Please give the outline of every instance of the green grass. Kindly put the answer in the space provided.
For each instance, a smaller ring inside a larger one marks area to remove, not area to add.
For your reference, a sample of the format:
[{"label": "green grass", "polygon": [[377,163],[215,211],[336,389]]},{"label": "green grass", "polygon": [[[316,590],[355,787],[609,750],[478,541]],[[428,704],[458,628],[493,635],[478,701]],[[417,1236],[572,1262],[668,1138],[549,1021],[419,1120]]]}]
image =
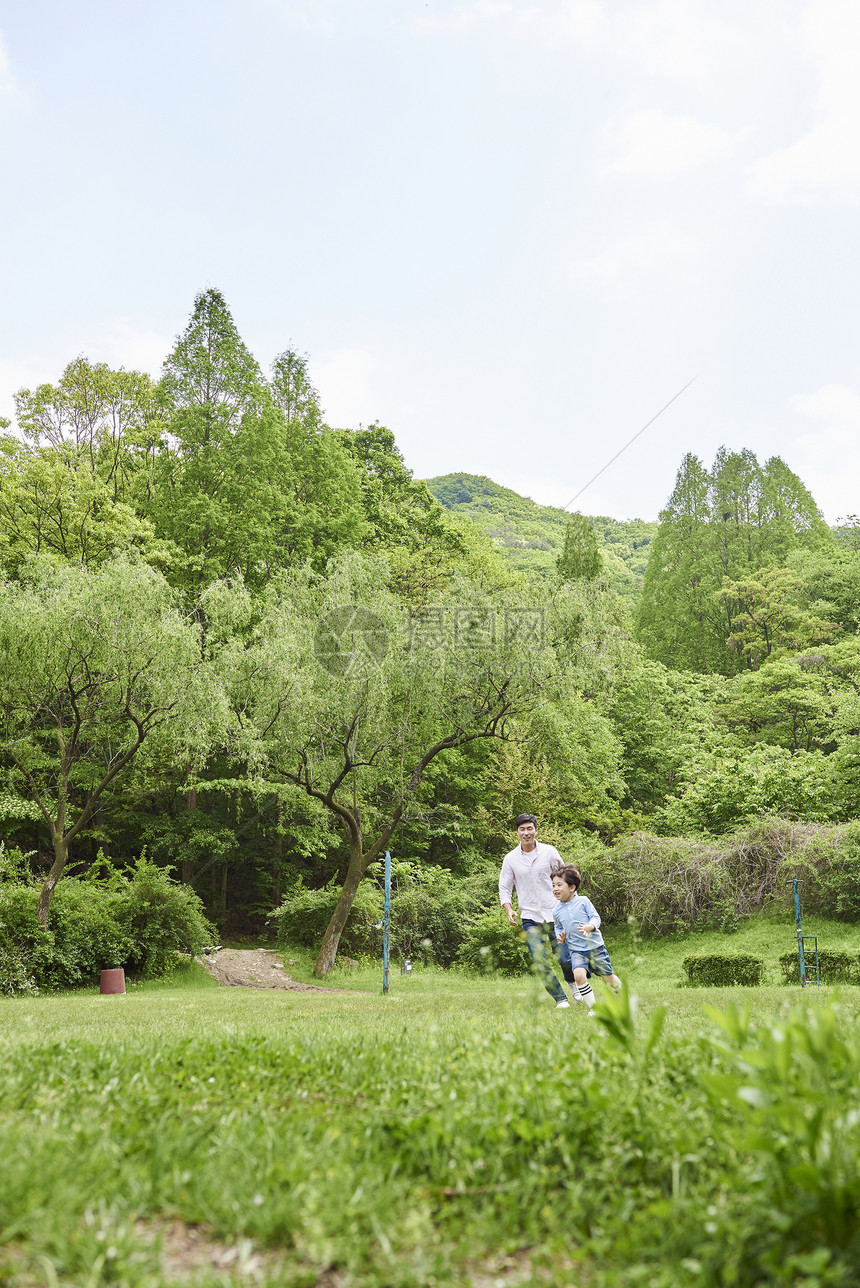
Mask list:
[{"label": "green grass", "polygon": [[[195,968],[116,997],[70,994],[0,1001],[0,1283],[146,1286],[180,1281],[159,1271],[158,1241],[169,1224],[232,1247],[261,1251],[260,1280],[279,1285],[382,1288],[529,1283],[611,1285],[836,1285],[857,1283],[860,1124],[860,990],[696,990],[674,987],[681,959],[701,937],[641,945],[607,930],[610,949],[640,998],[638,1018],[613,998],[596,1021],[580,1007],[559,1013],[532,980],[479,979],[417,967],[411,979],[392,971],[390,997],[381,997],[378,966],[339,972],[333,983],[352,992],[308,993],[219,989]],[[756,931],[781,952],[787,925],[766,924]],[[227,1272],[203,1267],[193,1282],[233,1282]],[[740,1001],[751,1007],[750,1027],[733,1009]],[[295,978],[312,964],[291,953]]]}]

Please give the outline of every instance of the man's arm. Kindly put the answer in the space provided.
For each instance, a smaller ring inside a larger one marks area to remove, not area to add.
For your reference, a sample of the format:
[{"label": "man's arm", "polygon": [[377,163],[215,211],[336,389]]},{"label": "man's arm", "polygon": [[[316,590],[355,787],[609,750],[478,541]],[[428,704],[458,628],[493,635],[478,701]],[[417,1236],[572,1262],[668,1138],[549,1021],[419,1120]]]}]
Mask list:
[{"label": "man's arm", "polygon": [[550,845],[543,845],[548,854],[550,865],[550,875],[553,876],[561,872],[565,865],[563,860],[556,848]]},{"label": "man's arm", "polygon": [[509,924],[514,928],[518,923],[518,914],[514,910],[511,903],[514,885],[513,870],[507,859],[503,860],[499,881],[499,891],[500,903],[506,914]]}]

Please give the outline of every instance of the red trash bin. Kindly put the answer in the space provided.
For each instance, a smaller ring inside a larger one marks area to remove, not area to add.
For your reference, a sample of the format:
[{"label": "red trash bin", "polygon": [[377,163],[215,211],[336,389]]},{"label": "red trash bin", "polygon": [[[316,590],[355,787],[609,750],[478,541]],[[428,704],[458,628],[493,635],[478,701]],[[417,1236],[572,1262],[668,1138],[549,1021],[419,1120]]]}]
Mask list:
[{"label": "red trash bin", "polygon": [[101,970],[100,993],[104,995],[109,994],[125,994],[126,990],[125,983],[124,968],[113,968]]}]

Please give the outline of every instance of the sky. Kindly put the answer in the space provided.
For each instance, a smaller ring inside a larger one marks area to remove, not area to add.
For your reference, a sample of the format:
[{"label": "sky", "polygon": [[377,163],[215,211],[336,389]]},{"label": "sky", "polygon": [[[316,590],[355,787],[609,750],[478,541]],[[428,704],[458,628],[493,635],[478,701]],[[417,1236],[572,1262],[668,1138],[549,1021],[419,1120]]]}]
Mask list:
[{"label": "sky", "polygon": [[[860,511],[860,236],[860,5],[851,0],[234,0],[0,0],[0,415],[14,416],[14,391],[56,379],[75,356],[156,374],[203,288],[221,290],[245,341],[264,368],[290,343],[305,353],[329,423],[354,428],[377,420],[391,429],[417,478],[462,471],[485,475],[538,501],[620,518],[656,518],[687,451],[710,464],[720,445],[781,457],[802,477],[830,523]],[[694,382],[605,470],[608,461],[692,378]]]}]

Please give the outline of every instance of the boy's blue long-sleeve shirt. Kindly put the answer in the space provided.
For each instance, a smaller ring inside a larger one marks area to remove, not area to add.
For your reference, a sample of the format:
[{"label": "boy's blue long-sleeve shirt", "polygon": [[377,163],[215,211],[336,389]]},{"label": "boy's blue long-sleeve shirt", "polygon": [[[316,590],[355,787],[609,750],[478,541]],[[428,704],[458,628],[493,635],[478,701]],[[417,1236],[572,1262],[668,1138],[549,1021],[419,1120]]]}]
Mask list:
[{"label": "boy's blue long-sleeve shirt", "polygon": [[[601,918],[589,899],[582,895],[576,895],[566,903],[558,901],[553,910],[553,918],[557,934],[561,930],[566,931],[566,946],[572,951],[587,951],[598,947],[604,943],[600,930]],[[594,924],[595,930],[587,935],[578,930],[579,924]]]}]

